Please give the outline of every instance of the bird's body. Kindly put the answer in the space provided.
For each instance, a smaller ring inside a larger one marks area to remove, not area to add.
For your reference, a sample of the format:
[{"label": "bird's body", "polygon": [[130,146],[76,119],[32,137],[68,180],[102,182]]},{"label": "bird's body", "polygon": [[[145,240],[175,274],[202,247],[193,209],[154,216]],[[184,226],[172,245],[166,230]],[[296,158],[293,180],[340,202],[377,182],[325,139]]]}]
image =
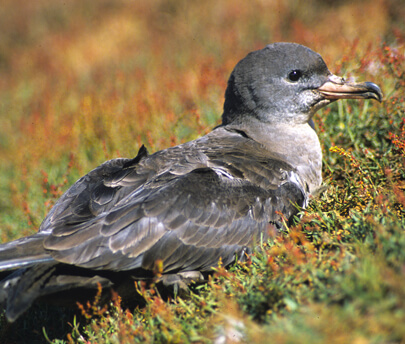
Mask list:
[{"label": "bird's body", "polygon": [[37,234],[0,246],[0,270],[17,270],[6,276],[0,286],[0,299],[7,303],[8,320],[15,320],[35,299],[61,291],[82,288],[95,288],[98,282],[107,287],[115,287],[121,275],[137,278],[153,270],[156,262],[161,262],[164,274],[169,274],[210,271],[221,260],[226,266],[253,247],[258,240],[266,239],[271,228],[281,229],[284,221],[291,220],[321,185],[322,154],[318,137],[309,123],[316,110],[339,98],[381,98],[381,92],[374,83],[348,84],[332,75],[319,55],[300,45],[280,42],[250,54],[237,65],[229,80],[225,98],[223,123],[207,135],[196,140],[149,155],[143,146],[135,159],[117,159],[106,162],[77,181],[59,200],[42,223]]}]

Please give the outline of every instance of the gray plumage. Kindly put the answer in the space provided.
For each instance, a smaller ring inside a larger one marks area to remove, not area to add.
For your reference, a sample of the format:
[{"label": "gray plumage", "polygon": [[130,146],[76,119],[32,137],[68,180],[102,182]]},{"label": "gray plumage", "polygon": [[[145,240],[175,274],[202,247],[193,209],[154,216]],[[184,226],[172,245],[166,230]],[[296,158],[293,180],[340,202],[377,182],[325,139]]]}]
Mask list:
[{"label": "gray plumage", "polygon": [[42,223],[38,233],[0,246],[0,265],[4,278],[0,285],[0,301],[6,304],[8,320],[13,321],[29,307],[36,299],[67,290],[95,288],[99,282],[104,287],[119,288],[118,284],[125,278],[137,278],[152,270],[157,259],[162,261],[164,274],[185,274],[192,271],[207,272],[217,265],[220,257],[224,265],[228,265],[255,245],[258,240],[265,240],[271,228],[281,229],[284,217],[289,222],[317,191],[321,184],[322,155],[318,137],[309,123],[314,113],[320,108],[339,98],[373,98],[381,101],[382,93],[373,83],[350,84],[331,74],[320,56],[307,48],[293,43],[277,43],[249,54],[237,64],[229,79],[222,118],[223,123],[207,135],[196,140],[149,155],[143,145],[134,159],[116,159],[108,161],[78,180],[59,200]]}]

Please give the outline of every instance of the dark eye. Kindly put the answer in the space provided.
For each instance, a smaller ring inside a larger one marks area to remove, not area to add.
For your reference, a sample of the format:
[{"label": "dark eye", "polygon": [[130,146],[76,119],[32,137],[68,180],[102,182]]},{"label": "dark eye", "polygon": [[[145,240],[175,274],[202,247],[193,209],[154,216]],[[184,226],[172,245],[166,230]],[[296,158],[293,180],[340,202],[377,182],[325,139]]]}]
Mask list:
[{"label": "dark eye", "polygon": [[299,70],[292,70],[288,75],[288,79],[293,82],[297,82],[301,77],[302,76],[302,72]]}]

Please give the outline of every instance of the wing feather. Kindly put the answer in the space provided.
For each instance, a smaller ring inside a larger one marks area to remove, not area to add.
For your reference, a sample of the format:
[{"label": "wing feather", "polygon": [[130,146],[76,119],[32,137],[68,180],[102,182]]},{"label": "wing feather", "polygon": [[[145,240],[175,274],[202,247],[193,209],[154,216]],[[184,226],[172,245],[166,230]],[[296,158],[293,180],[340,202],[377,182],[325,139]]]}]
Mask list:
[{"label": "wing feather", "polygon": [[[216,135],[211,134],[210,150],[205,150],[203,142],[195,141],[148,156],[142,149],[136,158],[112,160],[102,165],[78,181],[61,199],[45,221],[43,229],[50,232],[43,245],[54,259],[66,263],[94,269],[110,269],[116,271],[140,268],[151,269],[158,258],[164,262],[164,271],[202,269],[215,266],[220,256],[226,262],[231,262],[234,256],[253,244],[262,235],[266,235],[267,223],[281,224],[282,220],[278,212],[284,212],[288,219],[298,211],[292,203],[304,204],[305,194],[299,184],[289,181],[288,175],[295,170],[286,163],[268,156],[261,146],[234,134],[223,131]],[[250,159],[247,152],[255,152],[255,156]],[[206,141],[210,134],[199,141]]]}]

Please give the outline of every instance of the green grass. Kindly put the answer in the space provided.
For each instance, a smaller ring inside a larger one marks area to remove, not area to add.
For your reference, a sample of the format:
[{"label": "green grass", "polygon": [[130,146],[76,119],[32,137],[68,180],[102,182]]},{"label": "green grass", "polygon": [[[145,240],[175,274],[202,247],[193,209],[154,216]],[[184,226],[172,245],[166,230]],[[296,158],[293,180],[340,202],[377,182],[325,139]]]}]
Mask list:
[{"label": "green grass", "polygon": [[295,41],[309,46],[323,55],[333,73],[378,83],[385,95],[383,104],[370,101],[340,101],[317,113],[315,119],[324,155],[323,178],[327,188],[302,214],[302,218],[278,237],[259,246],[246,262],[236,264],[228,269],[219,268],[207,284],[193,286],[189,297],[164,301],[154,287],[146,289],[140,284],[133,290],[145,296],[146,306],[127,310],[117,296],[107,310],[95,303],[68,310],[47,306],[38,306],[12,326],[0,317],[0,342],[11,343],[23,342],[90,343],[211,343],[221,336],[236,336],[249,343],[405,343],[405,121],[405,57],[403,11],[402,1],[376,2],[365,7],[361,0],[330,5],[313,0],[307,2],[285,1],[287,5],[259,2],[247,6],[243,1],[206,2],[158,1],[149,6],[144,3],[72,1],[65,7],[42,0],[35,6],[19,8],[8,0],[0,16],[0,112],[0,237],[3,242],[34,233],[56,199],[79,177],[107,159],[122,156],[133,157],[143,142],[152,152],[202,136],[219,122],[226,79],[237,61],[250,51],[276,40]]}]

